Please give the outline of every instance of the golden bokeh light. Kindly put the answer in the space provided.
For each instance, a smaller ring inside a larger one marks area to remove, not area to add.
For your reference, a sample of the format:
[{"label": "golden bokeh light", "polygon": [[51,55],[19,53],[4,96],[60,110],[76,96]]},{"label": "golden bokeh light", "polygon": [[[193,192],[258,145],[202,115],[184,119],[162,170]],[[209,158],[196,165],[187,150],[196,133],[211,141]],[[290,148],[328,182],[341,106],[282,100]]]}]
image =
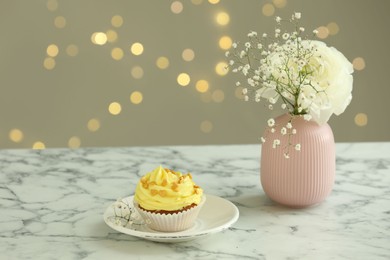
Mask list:
[{"label": "golden bokeh light", "polygon": [[219,41],[219,46],[221,49],[226,50],[230,49],[232,44],[232,39],[228,36],[222,36]]},{"label": "golden bokeh light", "polygon": [[318,38],[323,39],[327,38],[329,36],[329,32],[328,28],[324,26],[321,26],[316,29],[319,32],[316,35]]},{"label": "golden bokeh light", "polygon": [[213,126],[212,122],[209,121],[209,120],[205,120],[201,122],[200,126],[200,130],[204,133],[209,133],[213,130]]},{"label": "golden bokeh light", "polygon": [[225,95],[223,91],[221,90],[215,90],[214,92],[213,90],[212,96],[212,100],[217,103],[219,103],[223,102],[223,101],[225,97]]},{"label": "golden bokeh light", "polygon": [[215,67],[215,71],[217,75],[223,76],[227,74],[228,73],[227,64],[226,62],[219,62]]},{"label": "golden bokeh light", "polygon": [[271,16],[274,15],[275,9],[273,5],[269,3],[267,3],[263,5],[262,10],[263,15],[267,16]]},{"label": "golden bokeh light", "polygon": [[184,61],[192,61],[194,59],[195,55],[194,51],[192,49],[188,48],[186,49],[184,49],[182,53],[182,57]]},{"label": "golden bokeh light", "polygon": [[137,56],[142,54],[144,50],[144,48],[142,44],[138,42],[137,42],[133,44],[132,43],[130,50],[133,55],[137,55]]},{"label": "golden bokeh light", "polygon": [[87,127],[89,131],[94,132],[98,131],[100,128],[100,121],[98,119],[94,118],[93,118],[89,120],[87,124]]},{"label": "golden bokeh light", "polygon": [[361,57],[357,57],[353,60],[352,65],[353,63],[353,68],[357,70],[362,70],[364,69],[366,65],[365,64],[365,60]]},{"label": "golden bokeh light", "polygon": [[142,78],[144,74],[143,68],[139,66],[134,66],[131,70],[131,74],[133,78],[138,79]]},{"label": "golden bokeh light", "polygon": [[113,30],[107,30],[106,33],[107,41],[111,43],[113,43],[117,41],[118,37],[117,32]]},{"label": "golden bokeh light", "polygon": [[166,57],[163,56],[159,57],[156,61],[156,66],[160,69],[165,69],[169,67],[169,59]]},{"label": "golden bokeh light", "polygon": [[71,44],[67,46],[66,51],[67,55],[73,57],[77,56],[79,51],[78,47],[76,46],[78,45]]},{"label": "golden bokeh light", "polygon": [[46,5],[48,10],[51,11],[56,11],[58,8],[58,1],[56,0],[48,0]]},{"label": "golden bokeh light", "polygon": [[230,17],[228,13],[224,12],[219,12],[216,16],[216,21],[218,24],[223,26],[228,24],[230,21]]},{"label": "golden bokeh light", "polygon": [[367,114],[363,113],[360,113],[356,114],[356,115],[354,119],[355,123],[358,126],[362,126],[360,127],[366,126],[368,122],[368,118]]},{"label": "golden bokeh light", "polygon": [[190,82],[190,77],[189,75],[185,73],[182,73],[178,75],[177,80],[178,84],[182,86],[187,86]]},{"label": "golden bokeh light", "polygon": [[118,28],[122,26],[123,24],[123,17],[119,15],[115,15],[111,18],[111,22],[112,26]]},{"label": "golden bokeh light", "polygon": [[109,113],[113,115],[119,115],[121,112],[122,108],[120,103],[116,102],[112,102],[112,104],[111,102],[108,108]]},{"label": "golden bokeh light", "polygon": [[45,69],[50,70],[54,69],[54,68],[56,65],[55,59],[51,58],[52,57],[48,57],[44,59],[43,65]]},{"label": "golden bokeh light", "polygon": [[66,25],[66,19],[62,16],[57,16],[54,21],[54,23],[55,27],[61,29],[65,27]]},{"label": "golden bokeh light", "polygon": [[219,0],[209,0],[207,1],[211,4],[217,4],[221,1]]},{"label": "golden bokeh light", "polygon": [[143,95],[142,93],[138,91],[135,91],[131,93],[130,98],[131,103],[136,104],[140,104],[143,100]]},{"label": "golden bokeh light", "polygon": [[57,45],[55,44],[50,44],[47,48],[46,53],[47,51],[48,56],[52,57],[56,57],[58,55],[59,51],[59,49]]},{"label": "golden bokeh light", "polygon": [[41,150],[46,148],[45,144],[44,143],[40,141],[36,141],[36,143],[35,141],[32,147],[32,149],[37,150]]},{"label": "golden bokeh light", "polygon": [[272,0],[272,1],[275,6],[275,7],[280,8],[282,8],[286,6],[287,4],[287,0]]},{"label": "golden bokeh light", "polygon": [[72,149],[74,149],[79,148],[81,144],[81,140],[80,138],[76,136],[72,136],[68,141],[68,147]]},{"label": "golden bokeh light", "polygon": [[97,45],[103,45],[107,43],[107,35],[103,32],[96,32],[91,35],[91,39],[92,43],[96,44]]},{"label": "golden bokeh light", "polygon": [[23,140],[24,136],[23,132],[19,129],[12,129],[11,131],[10,129],[9,135],[9,139],[12,141],[16,143],[20,143]]},{"label": "golden bokeh light", "polygon": [[183,4],[179,1],[176,1],[172,2],[171,6],[171,10],[173,13],[178,14],[182,12],[183,10]]},{"label": "golden bokeh light", "polygon": [[116,47],[112,49],[111,52],[111,57],[115,60],[121,60],[123,58],[124,54],[123,50],[121,48],[117,47]]},{"label": "golden bokeh light", "polygon": [[337,23],[333,22],[332,22],[328,24],[327,27],[328,30],[330,35],[336,35],[339,31],[339,27]]},{"label": "golden bokeh light", "polygon": [[208,81],[204,80],[200,80],[196,82],[195,86],[197,91],[201,93],[204,93],[208,91],[209,89],[209,85]]}]

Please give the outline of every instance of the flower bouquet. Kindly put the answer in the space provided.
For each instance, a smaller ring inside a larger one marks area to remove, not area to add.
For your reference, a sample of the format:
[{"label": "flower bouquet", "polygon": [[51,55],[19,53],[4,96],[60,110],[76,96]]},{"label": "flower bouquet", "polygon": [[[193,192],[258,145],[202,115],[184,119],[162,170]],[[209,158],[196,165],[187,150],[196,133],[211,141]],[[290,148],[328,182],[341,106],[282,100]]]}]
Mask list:
[{"label": "flower bouquet", "polygon": [[[323,42],[311,39],[318,33],[315,29],[311,35],[306,35],[304,27],[300,26],[301,13],[294,13],[288,21],[276,16],[277,27],[272,35],[265,34],[259,35],[253,31],[248,34],[248,40],[242,44],[234,42],[231,49],[226,54],[231,72],[241,74],[246,81],[236,83],[236,87],[242,87],[245,100],[252,100],[259,102],[264,98],[269,109],[274,109],[278,103],[284,112],[282,116],[268,119],[267,128],[262,138],[261,179],[264,190],[273,199],[283,204],[294,206],[307,206],[322,200],[328,195],[334,180],[335,164],[335,154],[333,133],[327,123],[332,114],[340,115],[350,103],[352,98],[353,72],[353,67],[343,54],[333,47],[329,47]],[[291,32],[283,31],[280,26],[286,22],[295,29]],[[290,160],[283,160],[283,158],[294,158]],[[284,149],[276,149],[281,145]]]}]

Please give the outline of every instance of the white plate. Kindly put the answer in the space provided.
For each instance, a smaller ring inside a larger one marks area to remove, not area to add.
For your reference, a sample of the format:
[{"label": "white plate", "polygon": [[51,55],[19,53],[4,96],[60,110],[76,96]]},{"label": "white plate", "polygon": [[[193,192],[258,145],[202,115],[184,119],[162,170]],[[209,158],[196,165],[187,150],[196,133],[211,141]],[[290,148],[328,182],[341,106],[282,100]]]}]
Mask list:
[{"label": "white plate", "polygon": [[[131,215],[135,217],[135,221],[131,222],[119,216],[117,207],[115,211],[115,202],[107,208],[103,216],[105,223],[113,229],[122,233],[153,241],[162,242],[182,242],[195,239],[222,231],[228,228],[238,220],[239,212],[236,206],[228,200],[212,195],[207,195],[206,201],[201,210],[193,227],[184,231],[178,232],[163,232],[155,231],[149,228],[141,221],[137,221],[139,216],[136,212]],[[133,207],[133,196],[122,199],[122,205],[127,204],[130,208]]]}]

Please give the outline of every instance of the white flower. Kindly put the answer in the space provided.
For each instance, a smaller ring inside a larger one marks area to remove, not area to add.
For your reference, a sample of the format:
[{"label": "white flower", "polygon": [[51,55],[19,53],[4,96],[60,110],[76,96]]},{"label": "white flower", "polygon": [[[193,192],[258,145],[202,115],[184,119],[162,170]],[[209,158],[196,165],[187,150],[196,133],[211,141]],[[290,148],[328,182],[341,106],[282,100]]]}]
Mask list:
[{"label": "white flower", "polygon": [[288,33],[283,33],[282,37],[284,40],[288,40],[290,36]]},{"label": "white flower", "polygon": [[279,139],[275,139],[273,142],[273,148],[275,148],[280,145],[280,140]]},{"label": "white flower", "polygon": [[351,74],[353,73],[353,66],[345,57],[341,52],[332,47],[328,47],[325,43],[318,41],[302,41],[302,46],[307,49],[315,48],[315,54],[311,56],[306,65],[312,73],[310,77],[315,85],[315,87],[307,86],[303,86],[300,91],[309,97],[313,97],[313,100],[310,100],[310,104],[303,104],[304,107],[318,124],[323,124],[327,122],[332,114],[339,115],[344,112],[346,108],[349,104],[352,98],[353,78]]},{"label": "white flower", "polygon": [[301,149],[301,145],[300,144],[296,144],[295,146],[295,150],[298,151],[302,150]]},{"label": "white flower", "polygon": [[275,124],[275,120],[272,118],[270,118],[267,122],[267,123],[269,127],[273,127]]},{"label": "white flower", "polygon": [[234,49],[237,48],[238,44],[237,46],[237,43],[234,42],[232,45],[232,46]]},{"label": "white flower", "polygon": [[281,128],[281,133],[282,135],[286,135],[287,133],[287,129],[284,127]]},{"label": "white flower", "polygon": [[296,19],[300,19],[301,17],[301,13],[300,12],[296,12],[295,11],[294,16]]},{"label": "white flower", "polygon": [[263,137],[261,137],[261,142],[264,143],[265,143],[266,139]]},{"label": "white flower", "polygon": [[249,32],[247,36],[249,37],[253,37],[257,36],[257,32],[253,31],[250,32],[250,34]]},{"label": "white flower", "polygon": [[235,85],[237,86],[237,87],[241,85],[241,84],[238,80]]},{"label": "white flower", "polygon": [[244,88],[242,91],[242,92],[245,96],[248,92],[247,88]]},{"label": "white flower", "polygon": [[290,129],[292,128],[292,123],[290,122],[289,121],[286,125],[287,128]]},{"label": "white flower", "polygon": [[281,17],[277,16],[275,19],[277,23],[280,23],[281,21]]}]

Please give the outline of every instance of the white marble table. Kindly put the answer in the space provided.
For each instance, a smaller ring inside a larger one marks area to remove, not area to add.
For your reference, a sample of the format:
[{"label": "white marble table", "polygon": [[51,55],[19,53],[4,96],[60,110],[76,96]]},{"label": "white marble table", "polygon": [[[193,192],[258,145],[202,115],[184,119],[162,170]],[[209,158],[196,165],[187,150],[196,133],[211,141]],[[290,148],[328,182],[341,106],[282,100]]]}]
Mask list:
[{"label": "white marble table", "polygon": [[[0,150],[0,259],[202,259],[390,259],[390,143],[362,143],[348,144],[338,143],[337,148],[337,174],[334,190],[325,202],[315,207],[304,209],[289,209],[275,204],[264,195],[259,180],[259,163],[260,145],[109,148],[96,148],[72,150],[64,149],[49,149],[41,151],[25,150]],[[116,198],[132,195],[139,177],[159,164],[179,170],[192,172],[197,183],[209,194],[217,195],[233,202],[240,210],[240,219],[230,229],[200,239],[182,243],[157,243],[122,234],[108,227],[102,219],[103,212]]]}]

